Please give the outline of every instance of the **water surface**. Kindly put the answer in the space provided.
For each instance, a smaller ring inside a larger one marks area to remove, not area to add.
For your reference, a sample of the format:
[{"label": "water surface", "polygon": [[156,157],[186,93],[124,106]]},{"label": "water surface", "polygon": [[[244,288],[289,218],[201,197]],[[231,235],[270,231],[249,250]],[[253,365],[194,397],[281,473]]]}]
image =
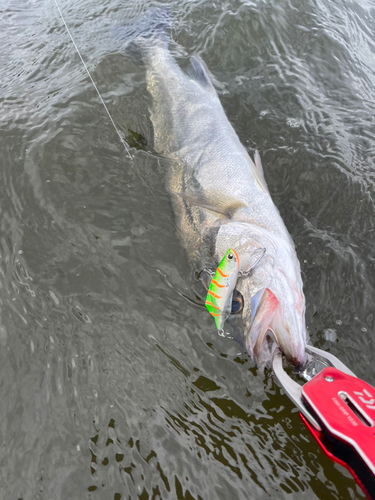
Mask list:
[{"label": "water surface", "polygon": [[[268,371],[261,373],[233,341],[219,337],[204,306],[204,291],[189,268],[176,232],[171,208],[162,183],[162,165],[149,143],[149,96],[146,91],[144,69],[127,55],[110,35],[112,28],[149,10],[148,1],[86,0],[59,3],[77,44],[121,133],[131,146],[131,157],[126,153],[78,57],[52,0],[4,0],[0,8],[1,73],[0,80],[0,275],[0,475],[2,499],[137,499],[222,500],[233,499],[359,499],[364,497],[348,473],[325,457]],[[375,226],[374,221],[375,177],[375,34],[375,3],[371,1],[292,0],[266,1],[234,0],[223,2],[170,1],[173,37],[179,45],[179,62],[185,67],[191,55],[200,54],[215,77],[220,99],[234,128],[250,153],[259,148],[269,189],[294,240],[301,264],[307,305],[306,320],[312,344],[338,356],[359,376],[374,385]]]}]

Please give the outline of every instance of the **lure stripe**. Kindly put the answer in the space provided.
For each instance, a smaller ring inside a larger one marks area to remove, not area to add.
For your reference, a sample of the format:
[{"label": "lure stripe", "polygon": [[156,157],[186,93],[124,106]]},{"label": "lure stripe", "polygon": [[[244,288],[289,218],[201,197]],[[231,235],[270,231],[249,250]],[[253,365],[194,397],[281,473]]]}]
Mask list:
[{"label": "lure stripe", "polygon": [[217,287],[220,288],[225,288],[225,285],[222,285],[218,283],[215,279],[212,279],[211,283]]},{"label": "lure stripe", "polygon": [[218,299],[222,298],[222,297],[216,294],[210,290],[208,290],[208,294],[209,294],[215,298]]},{"label": "lure stripe", "polygon": [[206,306],[210,306],[214,308],[215,309],[220,311],[220,307],[215,306],[213,303],[207,300],[205,303]]},{"label": "lure stripe", "polygon": [[218,266],[217,271],[221,276],[225,278],[229,276],[229,275],[224,274],[219,268]]}]

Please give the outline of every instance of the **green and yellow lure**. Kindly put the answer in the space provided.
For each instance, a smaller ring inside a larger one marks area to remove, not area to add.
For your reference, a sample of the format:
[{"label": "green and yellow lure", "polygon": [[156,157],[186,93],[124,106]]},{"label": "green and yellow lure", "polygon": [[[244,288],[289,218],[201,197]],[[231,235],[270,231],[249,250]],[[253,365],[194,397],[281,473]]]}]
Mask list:
[{"label": "green and yellow lure", "polygon": [[219,330],[223,329],[224,324],[231,311],[232,299],[234,289],[237,281],[239,270],[239,258],[235,250],[229,249],[224,256],[220,263],[210,284],[205,304],[209,312],[214,318],[217,329]]}]

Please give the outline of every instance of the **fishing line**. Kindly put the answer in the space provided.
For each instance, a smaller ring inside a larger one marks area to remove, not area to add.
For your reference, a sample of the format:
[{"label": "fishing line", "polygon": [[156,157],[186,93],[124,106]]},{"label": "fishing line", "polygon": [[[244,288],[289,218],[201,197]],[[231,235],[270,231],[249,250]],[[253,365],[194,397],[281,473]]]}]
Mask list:
[{"label": "fishing line", "polygon": [[95,83],[89,71],[79,50],[70,31],[60,8],[58,4],[57,0],[53,0],[58,10],[62,20],[69,35],[77,53],[79,56],[88,75],[100,99],[115,130],[129,157],[132,158],[128,147],[114,121]]}]

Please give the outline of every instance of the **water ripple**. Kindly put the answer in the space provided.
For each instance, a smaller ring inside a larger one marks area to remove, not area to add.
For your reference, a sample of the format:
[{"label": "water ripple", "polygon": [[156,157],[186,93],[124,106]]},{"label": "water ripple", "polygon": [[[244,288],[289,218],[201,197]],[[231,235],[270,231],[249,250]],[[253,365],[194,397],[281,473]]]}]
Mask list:
[{"label": "water ripple", "polygon": [[[177,236],[170,206],[163,184],[164,163],[153,153],[144,71],[111,35],[112,28],[144,14],[152,4],[147,0],[129,2],[81,0],[75,3],[58,0],[70,29],[116,123],[133,149],[134,159],[129,161],[75,52],[52,1],[6,1],[0,6],[2,55],[1,95],[0,272],[0,391],[1,480],[6,498],[184,499],[193,500],[289,498],[330,499],[364,498],[351,478],[323,455],[268,371],[261,373],[233,341],[218,336],[203,306],[204,291],[189,268]],[[374,178],[375,131],[374,126],[374,2],[370,1],[282,0],[170,1],[172,50],[184,68],[192,54],[200,54],[210,69],[225,111],[250,153],[260,148],[266,179],[274,199],[296,243],[302,269],[307,305],[307,323],[313,344],[337,354],[356,373],[374,385],[374,273],[375,269]]]}]

